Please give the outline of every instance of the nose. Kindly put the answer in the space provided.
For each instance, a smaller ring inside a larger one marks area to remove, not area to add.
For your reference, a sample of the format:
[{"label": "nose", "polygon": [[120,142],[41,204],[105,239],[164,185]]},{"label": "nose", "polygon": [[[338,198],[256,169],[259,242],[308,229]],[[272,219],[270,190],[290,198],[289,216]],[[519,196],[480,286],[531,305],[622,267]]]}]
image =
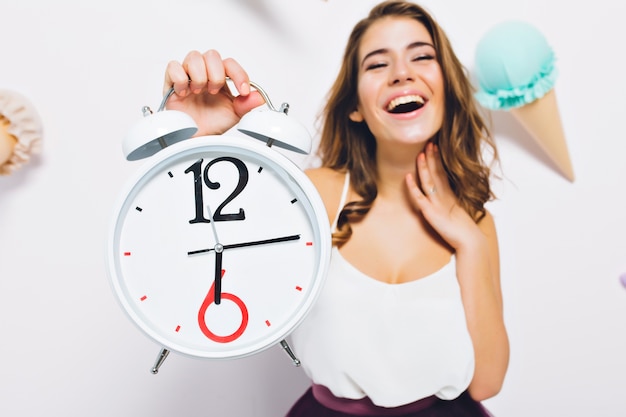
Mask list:
[{"label": "nose", "polygon": [[411,71],[410,67],[408,66],[406,62],[402,61],[398,61],[393,64],[392,72],[391,70],[390,75],[390,84],[394,85],[408,81],[414,81],[414,76]]}]

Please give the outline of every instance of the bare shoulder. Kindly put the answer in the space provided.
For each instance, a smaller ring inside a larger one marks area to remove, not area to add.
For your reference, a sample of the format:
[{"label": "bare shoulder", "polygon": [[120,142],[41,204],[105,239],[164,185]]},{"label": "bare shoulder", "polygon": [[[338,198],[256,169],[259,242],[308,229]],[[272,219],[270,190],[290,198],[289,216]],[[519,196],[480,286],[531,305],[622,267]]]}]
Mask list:
[{"label": "bare shoulder", "polygon": [[324,167],[317,168],[307,169],[305,172],[307,175],[316,186],[317,187],[324,188],[331,187],[337,183],[342,185],[345,178],[345,172],[334,170],[330,168]]},{"label": "bare shoulder", "polygon": [[486,210],[485,215],[478,223],[479,227],[486,236],[491,237],[495,237],[496,231],[495,221],[492,214]]},{"label": "bare shoulder", "polygon": [[479,221],[478,225],[480,229],[485,236],[489,247],[490,256],[491,260],[497,271],[499,270],[499,246],[497,234],[495,221],[493,215],[487,210],[484,217]]},{"label": "bare shoulder", "polygon": [[339,207],[340,201],[345,179],[345,172],[335,170],[325,167],[320,168],[315,168],[304,171],[315,186],[323,201],[326,208],[329,219],[329,223],[333,221]]}]

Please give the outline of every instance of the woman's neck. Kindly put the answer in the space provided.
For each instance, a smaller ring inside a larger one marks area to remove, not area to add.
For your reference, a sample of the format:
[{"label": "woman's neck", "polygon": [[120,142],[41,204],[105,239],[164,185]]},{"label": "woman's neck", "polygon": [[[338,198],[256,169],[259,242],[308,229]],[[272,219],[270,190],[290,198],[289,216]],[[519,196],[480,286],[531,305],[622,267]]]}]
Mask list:
[{"label": "woman's neck", "polygon": [[410,173],[417,179],[417,156],[423,150],[423,146],[418,147],[413,147],[409,149],[397,147],[393,152],[377,151],[377,170],[378,182],[377,180],[378,195],[382,197],[389,198],[401,197],[406,199],[406,189],[405,180],[406,174]]}]

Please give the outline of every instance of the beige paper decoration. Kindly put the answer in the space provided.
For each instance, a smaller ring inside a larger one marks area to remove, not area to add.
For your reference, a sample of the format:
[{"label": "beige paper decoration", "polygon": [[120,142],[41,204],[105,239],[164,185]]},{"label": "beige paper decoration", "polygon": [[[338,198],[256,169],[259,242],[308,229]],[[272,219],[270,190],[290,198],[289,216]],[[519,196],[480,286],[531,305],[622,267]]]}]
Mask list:
[{"label": "beige paper decoration", "polygon": [[0,89],[0,175],[9,175],[29,161],[32,155],[40,150],[40,145],[43,131],[40,117],[31,102],[19,93],[13,91]]}]

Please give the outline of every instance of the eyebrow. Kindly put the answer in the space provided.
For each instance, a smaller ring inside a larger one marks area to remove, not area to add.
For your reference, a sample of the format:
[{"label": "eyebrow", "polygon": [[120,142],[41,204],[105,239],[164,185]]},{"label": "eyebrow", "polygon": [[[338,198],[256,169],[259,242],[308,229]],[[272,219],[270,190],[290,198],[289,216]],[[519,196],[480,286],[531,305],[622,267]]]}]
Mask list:
[{"label": "eyebrow", "polygon": [[[372,51],[366,54],[363,58],[361,62],[361,67],[365,61],[369,58],[375,55],[390,53],[388,48],[381,48]],[[417,41],[410,44],[406,47],[406,50],[408,50],[420,47],[427,46],[432,47],[434,50],[434,45],[430,43],[421,41]]]}]

